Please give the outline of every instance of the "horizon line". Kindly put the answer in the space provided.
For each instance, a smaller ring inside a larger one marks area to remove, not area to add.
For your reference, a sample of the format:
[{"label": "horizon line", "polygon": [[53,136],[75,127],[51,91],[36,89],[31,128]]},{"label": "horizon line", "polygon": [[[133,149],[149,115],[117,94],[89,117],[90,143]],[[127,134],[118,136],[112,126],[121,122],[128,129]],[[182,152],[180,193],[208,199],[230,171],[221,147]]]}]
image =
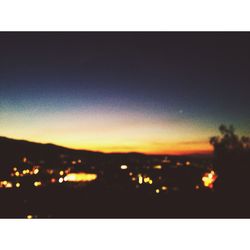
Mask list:
[{"label": "horizon line", "polygon": [[179,156],[198,155],[211,155],[213,154],[213,150],[208,150],[190,151],[164,152],[152,152],[152,153],[137,151],[112,151],[106,152],[99,150],[84,149],[74,148],[56,144],[52,142],[48,142],[44,143],[45,142],[32,141],[25,139],[20,139],[12,138],[5,136],[0,136],[0,138],[4,138],[6,139],[19,141],[23,141],[31,143],[35,143],[45,145],[53,145],[59,147],[61,147],[72,150],[87,151],[96,152],[94,153],[113,154],[130,154],[137,153],[135,154],[154,155],[162,155],[162,156],[166,155]]}]

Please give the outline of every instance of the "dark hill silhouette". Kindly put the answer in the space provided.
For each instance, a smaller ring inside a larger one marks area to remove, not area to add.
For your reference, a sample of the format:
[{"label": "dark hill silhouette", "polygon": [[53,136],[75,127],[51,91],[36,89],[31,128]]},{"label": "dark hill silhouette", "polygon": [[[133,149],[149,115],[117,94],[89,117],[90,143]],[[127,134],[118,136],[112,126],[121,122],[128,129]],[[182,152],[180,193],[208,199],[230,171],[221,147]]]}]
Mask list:
[{"label": "dark hill silhouette", "polygon": [[[9,173],[10,169],[16,164],[25,156],[30,160],[36,163],[42,160],[46,163],[44,167],[56,167],[63,157],[73,159],[81,158],[88,162],[88,164],[104,164],[108,166],[116,164],[136,163],[139,162],[141,163],[153,158],[164,158],[164,155],[152,155],[135,152],[121,153],[105,153],[96,151],[84,150],[78,150],[60,146],[53,144],[49,143],[45,144],[23,140],[18,140],[0,136],[0,150],[1,154],[0,161],[0,175]],[[204,159],[211,158],[211,155],[192,154],[194,155],[176,156],[172,155],[168,155],[172,160],[176,160],[181,158],[183,160],[191,160],[192,158],[199,159]]]},{"label": "dark hill silhouette", "polygon": [[64,147],[49,143],[47,144],[32,142],[24,140],[20,140],[12,139],[4,137],[0,137],[0,150],[1,154],[0,161],[0,174],[4,174],[9,172],[10,168],[19,161],[25,156],[34,162],[38,162],[42,160],[49,166],[54,166],[64,157],[71,159],[82,158],[90,163],[93,162],[99,162],[103,161],[107,162],[114,161],[126,161],[132,159],[136,159],[141,160],[146,158],[147,156],[143,154],[134,152],[128,153],[105,153],[93,151],[85,150],[80,150],[72,149]]}]

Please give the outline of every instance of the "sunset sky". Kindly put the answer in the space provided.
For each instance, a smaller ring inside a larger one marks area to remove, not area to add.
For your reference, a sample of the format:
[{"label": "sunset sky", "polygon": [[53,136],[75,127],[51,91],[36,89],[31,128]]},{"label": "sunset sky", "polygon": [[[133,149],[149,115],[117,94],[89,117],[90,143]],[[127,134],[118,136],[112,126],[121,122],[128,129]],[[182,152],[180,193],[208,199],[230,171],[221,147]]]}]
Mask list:
[{"label": "sunset sky", "polygon": [[134,151],[148,153],[173,154],[202,153],[210,151],[209,137],[218,134],[218,126],[223,123],[234,125],[239,134],[250,135],[250,82],[250,33],[245,33],[0,33],[0,136],[46,143],[53,143],[72,148],[94,150],[106,152],[129,152]]}]

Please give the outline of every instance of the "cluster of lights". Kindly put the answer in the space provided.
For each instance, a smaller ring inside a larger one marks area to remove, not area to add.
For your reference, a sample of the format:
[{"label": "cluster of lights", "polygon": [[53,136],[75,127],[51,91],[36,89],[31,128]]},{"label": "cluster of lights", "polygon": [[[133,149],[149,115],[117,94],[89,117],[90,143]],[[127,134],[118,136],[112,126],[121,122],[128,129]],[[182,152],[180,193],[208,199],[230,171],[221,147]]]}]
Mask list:
[{"label": "cluster of lights", "polygon": [[138,174],[138,183],[141,184],[145,183],[146,184],[151,184],[149,185],[153,184],[153,181],[150,177],[146,176],[147,177],[143,176],[141,175],[143,174]]},{"label": "cluster of lights", "polygon": [[5,180],[4,181],[0,181],[0,188],[12,188],[13,186],[14,185],[10,182]]},{"label": "cluster of lights", "polygon": [[217,178],[217,177],[216,173],[212,170],[212,171],[205,173],[202,178],[203,184],[204,186],[209,188],[212,189],[213,187],[213,185],[215,181]]},{"label": "cluster of lights", "polygon": [[163,186],[160,188],[158,188],[154,191],[158,194],[162,191],[167,191],[168,189],[168,187],[167,186]]},{"label": "cluster of lights", "polygon": [[22,171],[23,175],[29,174],[30,173],[29,169],[26,169]]},{"label": "cluster of lights", "polygon": [[[77,182],[89,182],[93,181],[97,179],[97,175],[93,173],[71,173],[71,169],[69,166],[69,168],[62,170],[47,169],[46,171],[49,175],[53,175],[55,174],[59,177],[51,177],[50,182],[50,183]],[[10,175],[13,177],[21,177],[31,175],[36,175],[40,172],[39,168],[41,167],[36,165],[31,168],[27,167],[25,169],[21,169],[15,166],[11,172]],[[18,188],[22,187],[20,182],[15,182],[13,183],[9,181],[5,180],[1,181],[0,182],[0,188],[10,188],[14,187]],[[31,184],[35,187],[39,187],[45,185],[39,180],[34,180]],[[72,165],[81,164],[83,160],[79,159],[75,159],[75,160],[70,161]],[[21,160],[22,162],[30,165],[32,164],[28,159],[27,157],[23,157]],[[123,169],[127,168],[126,164],[125,166],[120,167]]]},{"label": "cluster of lights", "polygon": [[26,175],[33,175],[33,174],[35,175],[39,173],[39,171],[38,166],[35,166],[31,169],[33,170],[27,169],[25,169],[20,172],[18,170],[15,166],[13,169],[13,173],[12,171],[11,176],[22,177]]}]

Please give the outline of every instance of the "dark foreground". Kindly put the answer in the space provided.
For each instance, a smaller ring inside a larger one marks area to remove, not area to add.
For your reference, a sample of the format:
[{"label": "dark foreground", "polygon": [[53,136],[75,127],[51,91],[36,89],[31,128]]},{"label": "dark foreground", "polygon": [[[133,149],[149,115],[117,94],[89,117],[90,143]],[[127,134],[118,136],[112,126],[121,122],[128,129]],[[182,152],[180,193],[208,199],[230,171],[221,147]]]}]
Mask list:
[{"label": "dark foreground", "polygon": [[247,196],[237,193],[224,194],[215,191],[201,192],[188,192],[186,193],[174,192],[166,194],[143,194],[139,192],[125,192],[115,193],[108,190],[91,190],[87,188],[81,189],[62,188],[58,189],[54,187],[53,188],[35,189],[27,191],[21,189],[17,191],[9,190],[0,190],[0,197],[1,202],[0,215],[1,218],[25,218],[29,217],[36,218],[250,218],[250,204]]}]

